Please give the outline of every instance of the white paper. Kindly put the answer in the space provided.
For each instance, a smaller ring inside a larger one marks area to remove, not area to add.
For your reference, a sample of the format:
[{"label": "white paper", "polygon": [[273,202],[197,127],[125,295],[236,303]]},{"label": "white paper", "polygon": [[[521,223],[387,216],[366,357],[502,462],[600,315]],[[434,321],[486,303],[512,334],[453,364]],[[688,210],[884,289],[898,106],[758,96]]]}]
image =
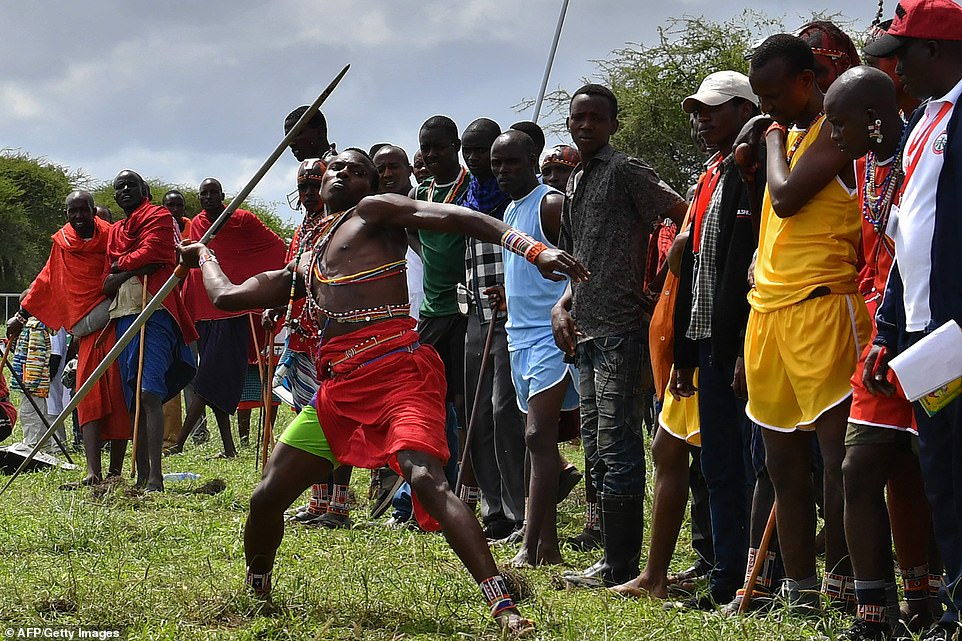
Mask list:
[{"label": "white paper", "polygon": [[891,360],[889,364],[894,371],[908,399],[914,401],[962,376],[962,328],[952,319]]}]

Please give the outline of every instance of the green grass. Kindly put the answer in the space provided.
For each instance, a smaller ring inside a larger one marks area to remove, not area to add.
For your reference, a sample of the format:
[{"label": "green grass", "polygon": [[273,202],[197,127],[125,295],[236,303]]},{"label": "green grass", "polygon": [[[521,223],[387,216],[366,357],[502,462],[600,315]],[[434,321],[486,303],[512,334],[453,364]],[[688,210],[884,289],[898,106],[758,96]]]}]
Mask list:
[{"label": "green grass", "polygon": [[[380,523],[368,524],[367,471],[356,470],[352,484],[359,503],[352,515],[359,526],[349,531],[328,531],[288,525],[275,568],[273,607],[269,610],[245,595],[242,535],[248,498],[260,475],[254,469],[254,448],[242,449],[239,460],[207,460],[220,446],[216,434],[211,442],[165,461],[165,472],[192,471],[202,475],[200,482],[170,483],[164,495],[138,495],[118,487],[98,497],[88,489],[70,492],[57,489],[63,482],[79,480],[83,472],[53,471],[22,476],[0,499],[0,622],[28,625],[80,625],[124,628],[128,639],[147,640],[224,639],[257,640],[346,639],[385,640],[498,639],[502,636],[489,617],[476,586],[440,535],[388,530]],[[651,639],[734,641],[745,639],[806,639],[831,636],[848,625],[842,618],[804,619],[774,613],[764,617],[726,618],[713,614],[663,610],[660,603],[621,599],[602,592],[558,590],[561,567],[525,571],[536,595],[520,605],[524,613],[538,621],[540,639],[628,640]],[[562,538],[577,533],[582,525],[583,493],[580,487],[562,504],[559,522]],[[685,524],[672,569],[688,567],[692,557]],[[214,496],[196,495],[190,490],[213,478],[224,478],[228,489]],[[567,566],[578,569],[593,563],[594,556],[565,549]],[[515,550],[497,546],[496,561],[507,562]]]}]

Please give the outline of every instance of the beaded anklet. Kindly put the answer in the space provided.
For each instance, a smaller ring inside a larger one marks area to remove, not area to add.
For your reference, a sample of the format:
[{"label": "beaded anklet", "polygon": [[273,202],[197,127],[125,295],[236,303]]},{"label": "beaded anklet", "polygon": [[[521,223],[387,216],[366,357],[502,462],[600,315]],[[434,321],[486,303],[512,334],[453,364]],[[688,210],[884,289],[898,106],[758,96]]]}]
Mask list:
[{"label": "beaded anklet", "polygon": [[327,512],[345,516],[350,513],[349,504],[348,486],[340,484],[333,484],[331,498]]},{"label": "beaded anklet", "polygon": [[461,486],[459,499],[466,504],[476,504],[480,501],[481,495],[481,489],[478,487],[463,485]]},{"label": "beaded anklet", "polygon": [[497,617],[501,613],[507,610],[515,609],[516,606],[508,590],[506,582],[501,575],[495,575],[481,582],[479,586],[487,602],[493,617]]},{"label": "beaded anklet", "polygon": [[269,594],[271,590],[271,579],[272,573],[271,571],[261,574],[252,572],[248,567],[245,585],[257,596],[265,596]]}]

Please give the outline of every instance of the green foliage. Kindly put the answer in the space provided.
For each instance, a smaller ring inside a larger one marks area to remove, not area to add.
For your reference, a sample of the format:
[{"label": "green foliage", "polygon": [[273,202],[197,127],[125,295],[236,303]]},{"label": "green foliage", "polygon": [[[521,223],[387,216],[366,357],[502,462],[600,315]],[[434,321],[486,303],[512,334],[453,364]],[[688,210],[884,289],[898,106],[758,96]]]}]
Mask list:
[{"label": "green foliage", "polygon": [[713,71],[732,70],[747,73],[746,51],[761,34],[780,30],[780,23],[747,10],[738,17],[725,22],[715,22],[701,17],[686,17],[669,20],[666,26],[659,28],[659,42],[652,46],[637,45],[614,51],[610,59],[598,62],[605,83],[619,96],[620,128],[612,140],[616,146],[652,165],[663,179],[682,194],[697,177],[705,156],[692,142],[689,116],[680,109],[682,100],[696,91],[701,81]]},{"label": "green foliage", "polygon": [[63,207],[64,199],[74,185],[85,180],[81,174],[71,174],[63,167],[15,150],[1,150],[0,155],[0,236],[4,241],[0,246],[0,291],[19,292],[29,284],[45,263],[50,247],[50,237],[65,221]]}]

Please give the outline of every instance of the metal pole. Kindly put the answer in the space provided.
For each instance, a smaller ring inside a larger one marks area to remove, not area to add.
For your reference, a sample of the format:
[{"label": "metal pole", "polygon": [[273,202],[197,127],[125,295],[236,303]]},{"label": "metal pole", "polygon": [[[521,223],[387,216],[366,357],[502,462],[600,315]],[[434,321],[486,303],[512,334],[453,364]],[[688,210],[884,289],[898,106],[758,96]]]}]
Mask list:
[{"label": "metal pole", "polygon": [[[159,309],[166,298],[187,274],[189,270],[182,265],[178,265],[173,274],[158,291],[124,334],[118,340],[87,380],[77,391],[68,405],[64,409],[20,466],[0,491],[1,496],[31,461],[57,428],[64,425],[65,421],[125,348],[153,313]],[[256,172],[249,181],[232,200],[199,241],[205,244],[214,238],[233,213],[273,165],[290,143],[300,132],[350,69],[350,65],[346,65],[317,98]]]},{"label": "metal pole", "polygon": [[532,121],[536,123],[539,121],[540,113],[547,87],[548,81],[555,57],[569,2],[569,0],[563,0],[562,8],[559,17],[551,48],[549,54],[544,73],[538,97],[536,101],[532,117]]}]

